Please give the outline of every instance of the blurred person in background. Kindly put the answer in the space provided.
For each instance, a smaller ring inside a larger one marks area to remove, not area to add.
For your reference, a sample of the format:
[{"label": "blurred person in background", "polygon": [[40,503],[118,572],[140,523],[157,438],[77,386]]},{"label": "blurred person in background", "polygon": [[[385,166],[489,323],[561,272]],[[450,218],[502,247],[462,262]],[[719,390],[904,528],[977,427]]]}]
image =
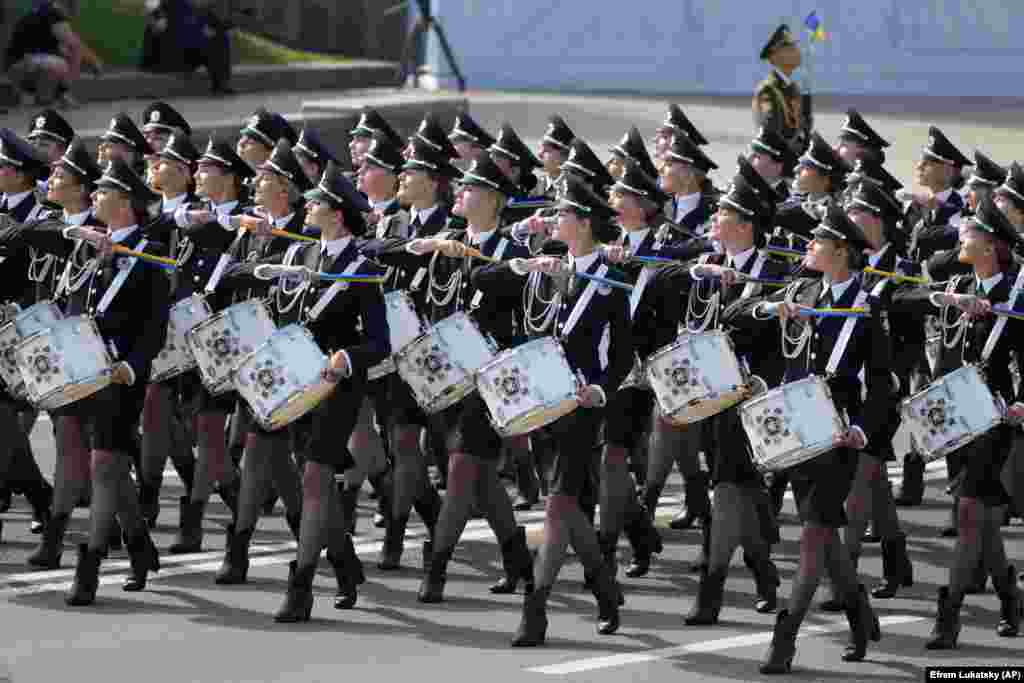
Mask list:
[{"label": "blurred person in background", "polygon": [[231,67],[230,21],[220,16],[210,0],[146,0],[147,17],[140,68],[148,71],[190,74],[203,65],[211,78],[211,91],[215,94],[235,94],[230,85]]}]

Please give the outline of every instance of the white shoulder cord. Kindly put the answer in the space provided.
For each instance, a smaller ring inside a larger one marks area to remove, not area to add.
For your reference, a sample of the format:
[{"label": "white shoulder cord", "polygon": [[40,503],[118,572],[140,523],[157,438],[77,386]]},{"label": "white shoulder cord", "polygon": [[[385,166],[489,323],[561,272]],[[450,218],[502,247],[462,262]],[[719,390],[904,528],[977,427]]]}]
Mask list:
[{"label": "white shoulder cord", "polygon": [[[780,324],[782,347],[782,353],[786,359],[793,360],[797,358],[803,353],[812,334],[812,325],[806,322],[802,323],[788,320],[780,316],[779,320]],[[796,281],[786,287],[784,299],[784,303],[788,305],[795,302],[796,295],[800,287],[800,281]],[[796,335],[790,334],[787,327],[791,321],[800,326],[800,332]],[[810,360],[807,358],[808,368]]]},{"label": "white shoulder cord", "polygon": [[[545,300],[540,293],[543,273],[537,271],[530,273],[523,291],[524,321],[528,332],[537,335],[545,333],[551,327],[561,303],[561,292],[557,289],[550,299]],[[534,305],[538,301],[543,308],[540,313],[534,314]]]}]

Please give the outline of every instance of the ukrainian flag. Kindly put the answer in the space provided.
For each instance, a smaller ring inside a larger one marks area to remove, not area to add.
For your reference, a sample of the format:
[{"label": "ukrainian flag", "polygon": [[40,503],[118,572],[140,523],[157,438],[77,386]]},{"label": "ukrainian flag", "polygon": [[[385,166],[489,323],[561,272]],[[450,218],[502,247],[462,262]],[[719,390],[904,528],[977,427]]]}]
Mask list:
[{"label": "ukrainian flag", "polygon": [[810,39],[815,42],[822,42],[826,40],[827,36],[822,23],[815,10],[805,17],[804,24],[810,34]]}]

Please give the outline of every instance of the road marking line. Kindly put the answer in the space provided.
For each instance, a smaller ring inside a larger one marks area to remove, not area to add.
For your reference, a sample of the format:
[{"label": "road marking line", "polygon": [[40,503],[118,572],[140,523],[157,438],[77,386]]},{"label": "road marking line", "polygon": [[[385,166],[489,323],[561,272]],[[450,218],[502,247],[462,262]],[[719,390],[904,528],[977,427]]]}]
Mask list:
[{"label": "road marking line", "polygon": [[[527,672],[551,675],[565,675],[634,664],[645,663],[691,654],[708,653],[769,643],[772,638],[772,632],[768,630],[762,633],[750,634],[651,650],[644,652],[627,653],[569,661],[564,663],[524,668]],[[825,625],[801,626],[798,638],[848,630],[848,624],[844,620]],[[926,621],[925,617],[906,615],[895,615],[879,618],[881,626],[891,626]]]}]

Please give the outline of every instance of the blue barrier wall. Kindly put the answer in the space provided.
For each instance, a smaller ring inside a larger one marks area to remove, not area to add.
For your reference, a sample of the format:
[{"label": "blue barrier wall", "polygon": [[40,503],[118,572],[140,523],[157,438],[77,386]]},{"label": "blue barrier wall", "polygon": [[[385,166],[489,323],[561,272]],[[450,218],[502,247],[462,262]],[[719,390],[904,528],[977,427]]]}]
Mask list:
[{"label": "blue barrier wall", "polygon": [[[815,43],[809,66],[798,76],[818,93],[987,96],[1020,94],[1018,86],[1024,66],[1024,0],[818,0],[816,5],[786,0],[634,0],[630,2],[603,0],[433,0],[433,10],[446,32],[471,88],[537,89],[567,91],[632,91],[646,93],[747,94],[767,71],[756,55],[777,24],[787,21],[796,32],[808,12],[816,10],[829,36],[824,43]],[[436,40],[432,34],[427,57],[436,74],[448,72]]]}]

